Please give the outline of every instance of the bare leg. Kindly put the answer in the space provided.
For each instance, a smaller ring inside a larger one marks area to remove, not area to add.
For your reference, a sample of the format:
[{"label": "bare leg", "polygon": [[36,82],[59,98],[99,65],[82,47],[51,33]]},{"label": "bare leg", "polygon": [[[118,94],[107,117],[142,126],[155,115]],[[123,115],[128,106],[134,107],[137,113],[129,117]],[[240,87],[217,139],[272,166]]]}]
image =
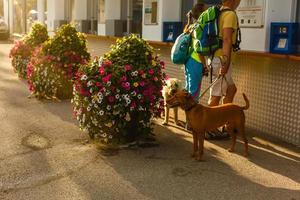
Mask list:
[{"label": "bare leg", "polygon": [[215,106],[219,105],[220,99],[221,101],[221,96],[211,96],[209,100],[208,106],[212,107]]},{"label": "bare leg", "polygon": [[237,91],[237,89],[235,85],[236,84],[231,84],[233,85],[229,85],[226,92],[226,95],[223,100],[223,104],[230,103],[232,103],[235,95]]}]

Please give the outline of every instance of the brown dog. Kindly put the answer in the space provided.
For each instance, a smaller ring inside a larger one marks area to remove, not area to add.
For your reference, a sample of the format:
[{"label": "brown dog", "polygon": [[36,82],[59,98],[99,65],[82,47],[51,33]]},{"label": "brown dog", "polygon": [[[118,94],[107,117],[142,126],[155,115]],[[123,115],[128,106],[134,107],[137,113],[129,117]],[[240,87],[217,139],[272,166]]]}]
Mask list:
[{"label": "brown dog", "polygon": [[231,103],[213,107],[207,107],[196,103],[191,95],[187,91],[180,90],[172,97],[166,103],[171,107],[176,107],[180,106],[184,110],[186,114],[188,122],[192,130],[193,136],[193,151],[192,155],[196,160],[201,161],[202,159],[203,153],[204,135],[206,131],[213,130],[224,125],[226,125],[228,131],[231,135],[232,141],[232,145],[229,151],[234,152],[236,141],[236,134],[240,133],[244,141],[245,147],[245,156],[249,155],[248,154],[248,143],[247,139],[245,135],[245,119],[244,110],[247,110],[249,107],[249,101],[244,93],[243,96],[247,106],[242,107]]}]

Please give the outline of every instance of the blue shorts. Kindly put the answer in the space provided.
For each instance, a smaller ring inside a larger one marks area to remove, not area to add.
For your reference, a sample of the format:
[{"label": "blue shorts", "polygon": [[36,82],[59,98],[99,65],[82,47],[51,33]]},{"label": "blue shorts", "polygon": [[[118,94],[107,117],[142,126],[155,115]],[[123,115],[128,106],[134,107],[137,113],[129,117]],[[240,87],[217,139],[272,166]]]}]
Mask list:
[{"label": "blue shorts", "polygon": [[188,92],[192,95],[197,102],[199,101],[200,90],[201,88],[201,83],[203,75],[203,67],[202,63],[195,61],[191,56],[186,63],[185,66],[185,87]]}]

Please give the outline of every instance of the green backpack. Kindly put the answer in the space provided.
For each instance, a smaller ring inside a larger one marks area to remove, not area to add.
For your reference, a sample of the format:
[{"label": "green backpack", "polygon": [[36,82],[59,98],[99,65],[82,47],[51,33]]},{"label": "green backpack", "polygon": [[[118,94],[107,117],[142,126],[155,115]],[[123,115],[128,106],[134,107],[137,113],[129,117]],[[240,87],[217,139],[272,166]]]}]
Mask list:
[{"label": "green backpack", "polygon": [[[219,18],[222,12],[228,11],[232,11],[229,9],[222,9],[222,11],[220,6],[212,6],[202,13],[199,18],[195,26],[193,30],[192,37],[196,39],[193,43],[192,45],[195,51],[202,55],[207,56],[213,56],[216,50],[222,48],[222,40],[219,36]],[[241,33],[238,25],[236,44],[233,45],[233,50],[236,51],[240,50],[239,46],[241,42]]]}]

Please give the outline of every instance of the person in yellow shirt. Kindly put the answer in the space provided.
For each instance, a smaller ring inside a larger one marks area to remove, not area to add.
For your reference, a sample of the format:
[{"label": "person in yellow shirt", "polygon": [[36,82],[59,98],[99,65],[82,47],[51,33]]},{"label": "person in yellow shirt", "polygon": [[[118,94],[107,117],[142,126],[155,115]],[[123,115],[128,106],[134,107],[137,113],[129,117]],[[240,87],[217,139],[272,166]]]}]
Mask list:
[{"label": "person in yellow shirt", "polygon": [[[219,35],[222,40],[222,48],[216,51],[214,58],[212,61],[213,72],[212,75],[214,80],[220,75],[224,77],[221,78],[211,87],[210,92],[210,96],[208,104],[210,107],[219,105],[221,99],[223,104],[233,102],[233,100],[237,90],[236,86],[232,78],[232,71],[233,65],[232,61],[235,55],[233,51],[233,45],[236,44],[238,28],[238,19],[235,10],[239,5],[241,0],[222,0],[222,5],[221,9],[227,9],[221,13],[219,20],[219,28],[220,32]],[[215,131],[207,133],[213,136],[211,139],[218,138],[225,138],[229,137],[229,134],[225,132],[218,132],[217,130]]]}]

